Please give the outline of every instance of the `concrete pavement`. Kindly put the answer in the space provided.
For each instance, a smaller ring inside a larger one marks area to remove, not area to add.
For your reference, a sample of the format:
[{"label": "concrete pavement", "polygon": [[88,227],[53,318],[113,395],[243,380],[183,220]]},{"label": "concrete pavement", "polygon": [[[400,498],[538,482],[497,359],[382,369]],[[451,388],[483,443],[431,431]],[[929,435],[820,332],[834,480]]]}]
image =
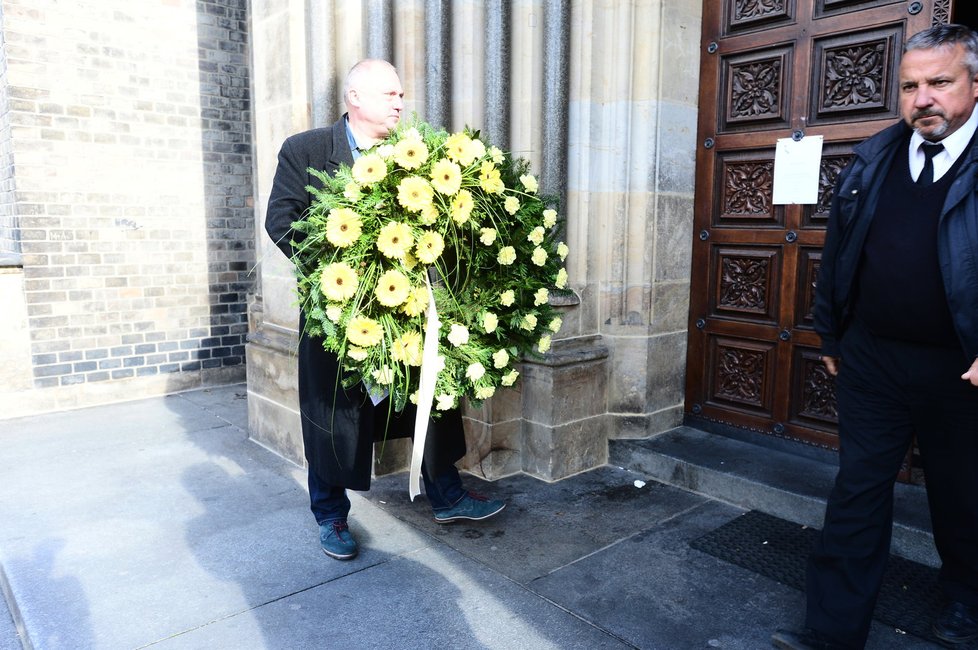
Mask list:
[{"label": "concrete pavement", "polygon": [[[507,510],[489,521],[442,526],[433,522],[425,500],[408,501],[406,473],[381,478],[369,493],[352,493],[351,527],[361,546],[361,556],[350,562],[331,561],[318,548],[318,531],[308,509],[303,471],[247,439],[246,388],[239,384],[63,413],[0,421],[0,559],[10,610],[0,609],[0,649],[201,648],[536,648],[766,649],[773,628],[800,623],[804,596],[799,592],[690,548],[687,543],[743,513],[742,509],[650,480],[641,488],[633,483],[643,476],[610,465],[551,485],[522,475],[488,483],[466,476],[468,487],[508,501]],[[891,628],[876,625],[869,648],[879,650],[935,647]]]}]

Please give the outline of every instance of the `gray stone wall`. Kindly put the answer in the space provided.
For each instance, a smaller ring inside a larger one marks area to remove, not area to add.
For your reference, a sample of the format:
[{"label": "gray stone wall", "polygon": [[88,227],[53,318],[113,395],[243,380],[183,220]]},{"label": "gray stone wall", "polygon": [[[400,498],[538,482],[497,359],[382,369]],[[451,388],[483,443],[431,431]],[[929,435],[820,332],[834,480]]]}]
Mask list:
[{"label": "gray stone wall", "polygon": [[19,238],[17,233],[14,212],[14,176],[7,81],[7,61],[3,30],[3,7],[0,3],[0,264],[12,264],[13,256],[19,253]]},{"label": "gray stone wall", "polygon": [[[0,386],[0,403],[6,415],[126,398],[243,378],[247,294],[253,286],[254,242],[247,0],[207,0],[164,2],[2,0],[6,71],[2,86],[9,100],[9,132],[0,131],[0,164],[16,161],[13,175],[0,186],[0,241],[11,242],[19,234],[23,293],[29,337],[30,387],[17,392]],[[8,316],[0,315],[0,327],[12,327]]]}]

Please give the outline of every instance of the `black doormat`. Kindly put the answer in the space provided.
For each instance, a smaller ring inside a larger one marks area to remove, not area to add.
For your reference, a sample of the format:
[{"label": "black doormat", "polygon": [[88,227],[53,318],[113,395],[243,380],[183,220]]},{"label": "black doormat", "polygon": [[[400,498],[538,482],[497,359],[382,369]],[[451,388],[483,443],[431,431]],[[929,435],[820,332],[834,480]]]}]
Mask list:
[{"label": "black doormat", "polygon": [[[799,590],[804,590],[806,558],[819,531],[756,511],[750,511],[691,542],[691,547]],[[937,643],[941,643],[930,633],[931,625],[944,603],[937,581],[938,573],[936,569],[891,554],[873,618],[880,622],[913,635]],[[978,642],[954,647],[971,650],[978,648]]]}]

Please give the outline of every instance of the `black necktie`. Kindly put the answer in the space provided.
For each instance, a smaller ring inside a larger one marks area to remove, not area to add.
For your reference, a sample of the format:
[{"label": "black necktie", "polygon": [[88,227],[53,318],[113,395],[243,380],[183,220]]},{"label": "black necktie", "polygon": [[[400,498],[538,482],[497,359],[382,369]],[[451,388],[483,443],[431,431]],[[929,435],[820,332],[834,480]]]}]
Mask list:
[{"label": "black necktie", "polygon": [[941,152],[945,147],[941,144],[930,144],[926,143],[922,145],[922,149],[925,156],[925,164],[916,182],[921,185],[928,185],[934,182],[934,171],[933,160],[934,156]]}]

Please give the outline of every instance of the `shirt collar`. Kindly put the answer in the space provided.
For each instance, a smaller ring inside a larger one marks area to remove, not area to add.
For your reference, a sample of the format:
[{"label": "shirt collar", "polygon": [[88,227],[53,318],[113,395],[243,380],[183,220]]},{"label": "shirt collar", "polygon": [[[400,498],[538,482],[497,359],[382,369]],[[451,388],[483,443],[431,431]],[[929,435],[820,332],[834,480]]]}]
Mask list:
[{"label": "shirt collar", "polygon": [[366,138],[360,135],[353,129],[347,115],[345,122],[347,135],[351,150],[355,158],[376,144],[377,141]]},{"label": "shirt collar", "polygon": [[[976,105],[968,121],[957,130],[939,142],[943,145],[947,153],[952,161],[957,159],[964,151],[970,142],[978,126],[978,105]],[[928,142],[914,130],[911,137],[910,146],[910,151],[916,153],[921,145]]]}]

